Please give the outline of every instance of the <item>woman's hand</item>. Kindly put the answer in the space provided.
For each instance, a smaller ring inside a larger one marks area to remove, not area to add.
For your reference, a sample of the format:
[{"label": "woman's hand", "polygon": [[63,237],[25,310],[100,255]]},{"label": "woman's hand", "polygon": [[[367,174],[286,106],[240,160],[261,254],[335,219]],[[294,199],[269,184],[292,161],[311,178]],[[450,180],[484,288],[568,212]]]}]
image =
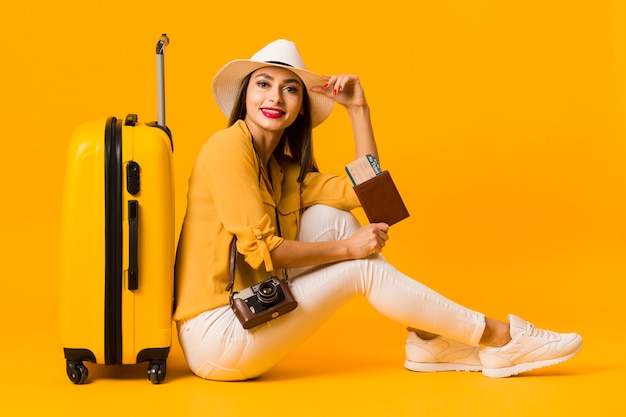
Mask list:
[{"label": "woman's hand", "polygon": [[360,259],[371,255],[375,253],[380,253],[385,245],[389,237],[387,233],[389,228],[388,224],[382,223],[374,223],[362,227],[353,235],[345,240],[350,258],[355,259]]},{"label": "woman's hand", "polygon": [[367,154],[375,155],[378,159],[378,152],[371,123],[370,113],[370,109],[365,97],[364,91],[357,75],[343,74],[341,75],[333,75],[323,77],[328,81],[323,85],[316,85],[309,88],[313,93],[317,93],[325,95],[344,107],[351,119],[355,143],[355,159]]},{"label": "woman's hand", "polygon": [[347,108],[354,107],[363,107],[367,106],[363,88],[362,87],[358,76],[349,74],[327,76],[323,77],[328,81],[324,85],[320,86],[318,85],[310,87],[312,92],[323,94]]}]

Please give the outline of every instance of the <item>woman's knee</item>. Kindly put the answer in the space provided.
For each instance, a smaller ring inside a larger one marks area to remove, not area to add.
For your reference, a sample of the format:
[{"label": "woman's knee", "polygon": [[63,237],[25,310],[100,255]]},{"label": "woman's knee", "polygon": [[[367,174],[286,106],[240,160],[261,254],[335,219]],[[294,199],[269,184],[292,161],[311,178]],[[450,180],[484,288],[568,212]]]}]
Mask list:
[{"label": "woman's knee", "polygon": [[360,225],[355,216],[349,211],[338,209],[325,205],[318,204],[310,207],[302,214],[300,229],[298,235],[298,240],[305,241],[320,241],[337,240],[347,238],[357,231]]}]

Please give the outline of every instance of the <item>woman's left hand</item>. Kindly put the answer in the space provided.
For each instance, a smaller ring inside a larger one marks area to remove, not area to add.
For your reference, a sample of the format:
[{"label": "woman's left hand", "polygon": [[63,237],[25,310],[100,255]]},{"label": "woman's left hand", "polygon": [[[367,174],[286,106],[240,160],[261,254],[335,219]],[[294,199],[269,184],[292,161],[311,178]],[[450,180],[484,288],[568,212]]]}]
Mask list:
[{"label": "woman's left hand", "polygon": [[312,92],[323,94],[345,107],[363,107],[367,105],[363,89],[358,76],[349,74],[342,74],[340,75],[333,75],[324,77],[328,81],[323,85],[318,85],[310,87]]}]

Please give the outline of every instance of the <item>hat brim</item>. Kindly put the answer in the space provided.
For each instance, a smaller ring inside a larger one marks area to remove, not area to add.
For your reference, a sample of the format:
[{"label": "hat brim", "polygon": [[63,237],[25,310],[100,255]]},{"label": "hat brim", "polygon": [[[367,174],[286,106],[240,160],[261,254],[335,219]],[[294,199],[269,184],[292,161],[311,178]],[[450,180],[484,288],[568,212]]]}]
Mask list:
[{"label": "hat brim", "polygon": [[229,117],[237,98],[242,81],[247,75],[260,68],[272,66],[288,69],[300,77],[307,89],[310,101],[312,126],[314,127],[322,123],[330,114],[334,105],[334,101],[323,94],[310,92],[310,88],[314,85],[322,85],[327,81],[321,75],[305,70],[285,65],[263,62],[254,61],[242,59],[231,61],[219,70],[213,81],[213,91],[214,97],[218,106],[227,117]]}]

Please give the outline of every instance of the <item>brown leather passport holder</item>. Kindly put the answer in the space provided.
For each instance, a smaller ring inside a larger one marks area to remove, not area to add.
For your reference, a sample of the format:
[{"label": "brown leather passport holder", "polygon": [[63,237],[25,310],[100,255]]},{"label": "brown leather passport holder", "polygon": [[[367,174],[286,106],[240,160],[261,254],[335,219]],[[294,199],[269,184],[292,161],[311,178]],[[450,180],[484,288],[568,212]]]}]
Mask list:
[{"label": "brown leather passport holder", "polygon": [[390,226],[408,217],[409,213],[393,181],[389,171],[383,171],[382,173],[354,187],[354,190],[361,204],[370,223],[384,222]]}]

